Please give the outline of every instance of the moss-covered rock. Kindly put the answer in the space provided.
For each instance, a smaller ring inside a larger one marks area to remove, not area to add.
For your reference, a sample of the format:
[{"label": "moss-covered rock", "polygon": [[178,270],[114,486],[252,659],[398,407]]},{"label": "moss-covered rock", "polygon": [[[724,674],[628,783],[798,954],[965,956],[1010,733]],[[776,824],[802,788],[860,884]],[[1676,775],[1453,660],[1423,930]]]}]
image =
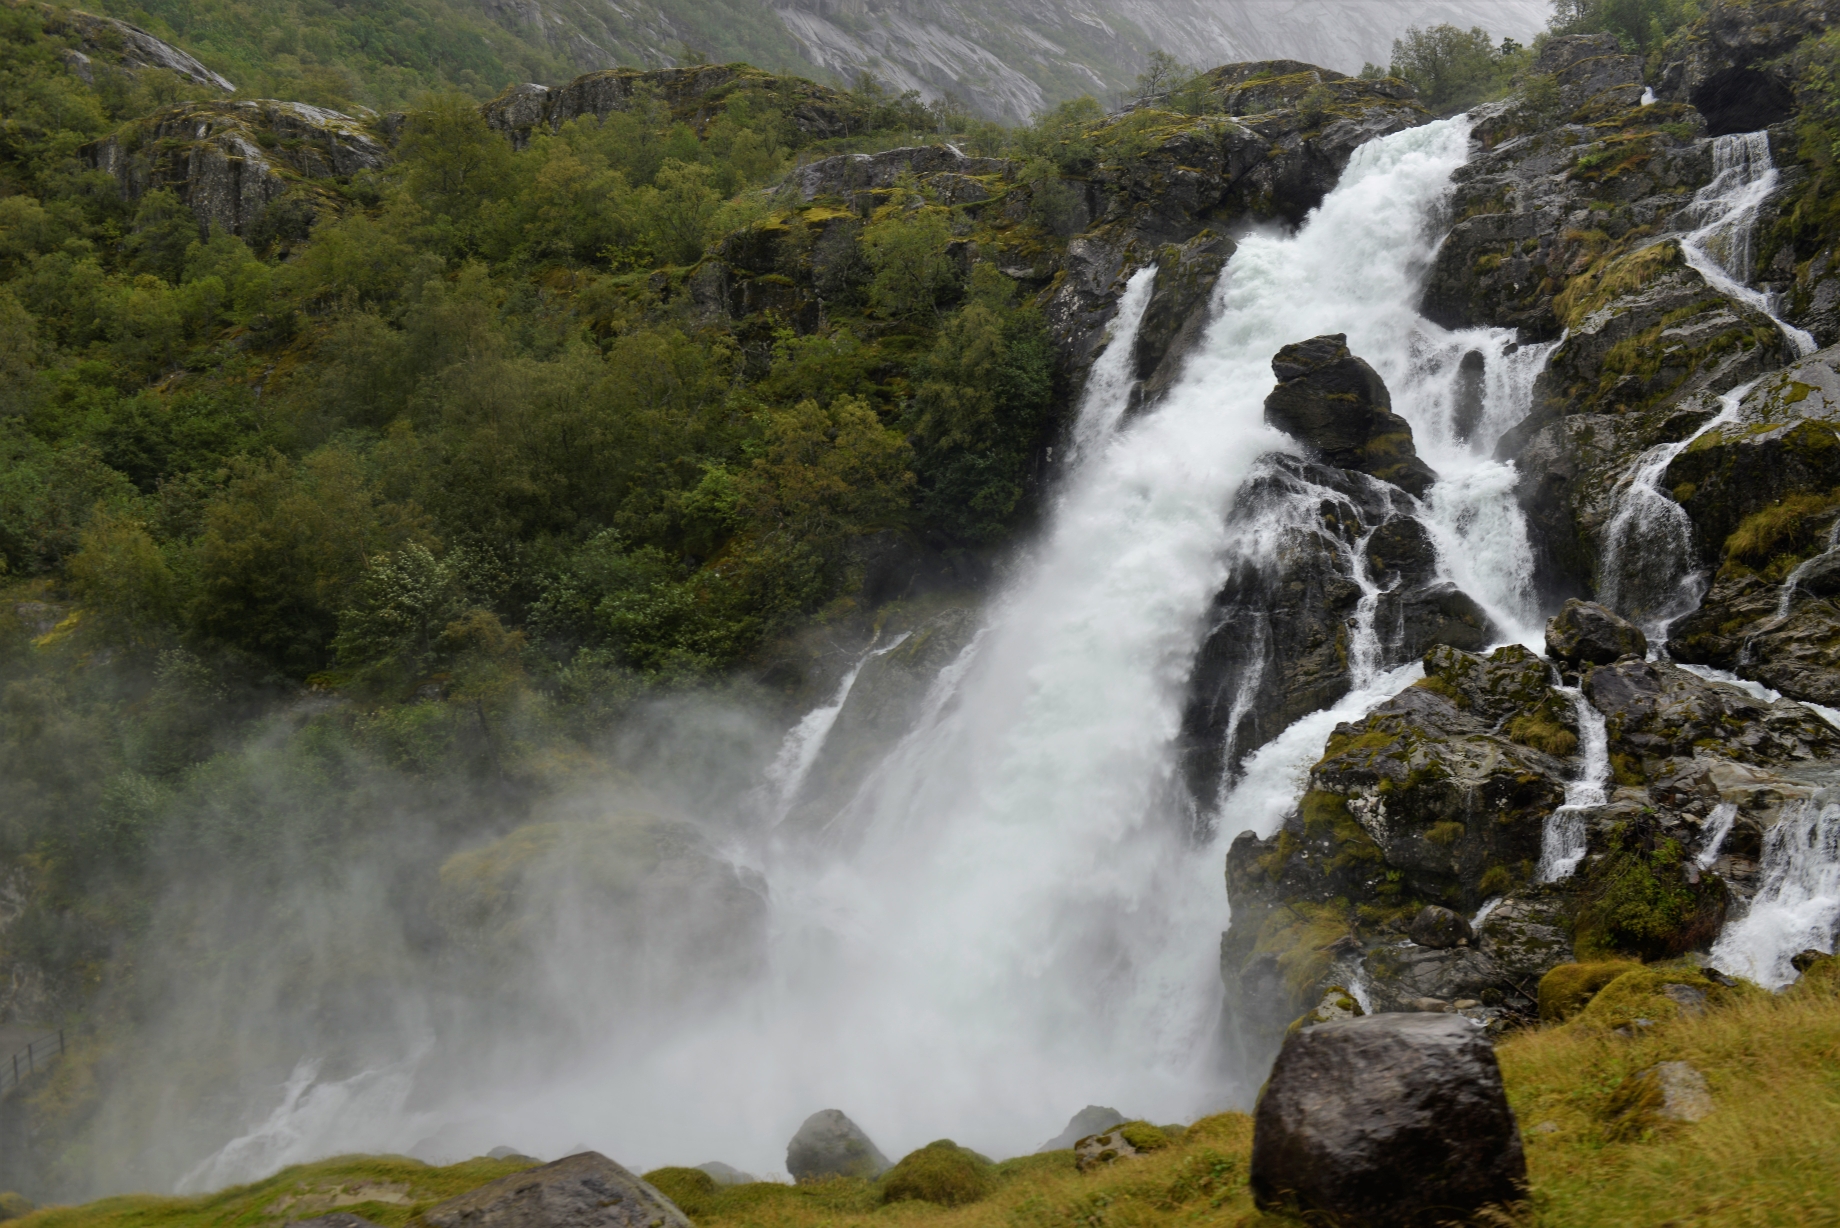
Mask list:
[{"label": "moss-covered rock", "polygon": [[996,1188],[993,1167],[986,1158],[943,1138],[908,1154],[882,1177],[880,1185],[882,1202],[890,1203],[913,1200],[951,1207],[976,1202],[988,1196]]},{"label": "moss-covered rock", "polygon": [[1561,1022],[1577,1014],[1600,989],[1625,973],[1639,966],[1635,961],[1623,959],[1578,963],[1565,963],[1551,968],[1539,981],[1539,1011],[1541,1019],[1551,1022]]},{"label": "moss-covered rock", "polygon": [[33,1203],[15,1192],[0,1192],[0,1221],[20,1218],[31,1213],[35,1208]]}]

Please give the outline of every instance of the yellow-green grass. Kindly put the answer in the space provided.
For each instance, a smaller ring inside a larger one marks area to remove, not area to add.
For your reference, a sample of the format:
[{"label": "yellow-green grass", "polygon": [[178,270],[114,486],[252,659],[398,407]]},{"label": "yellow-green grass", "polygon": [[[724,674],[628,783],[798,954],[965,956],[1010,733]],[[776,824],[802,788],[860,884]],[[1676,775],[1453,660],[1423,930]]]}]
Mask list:
[{"label": "yellow-green grass", "polygon": [[334,1210],[349,1211],[387,1228],[402,1228],[429,1206],[531,1166],[532,1161],[476,1159],[445,1167],[430,1166],[406,1156],[342,1156],[313,1164],[289,1167],[262,1181],[196,1197],[137,1195],[114,1197],[74,1207],[48,1207],[8,1223],[10,1228],[276,1228],[287,1220],[307,1218]]},{"label": "yellow-green grass", "polygon": [[[1505,1039],[1496,1050],[1525,1141],[1531,1184],[1530,1200],[1481,1222],[1573,1228],[1660,1226],[1840,1225],[1840,961],[1824,961],[1797,988],[1778,996],[1751,989],[1712,995],[1703,1015],[1683,1015],[1659,998],[1646,1013],[1653,1026],[1630,1028],[1620,1021],[1664,979],[1638,967],[1616,1000]],[[943,1206],[913,1198],[891,1200],[882,1182],[847,1178],[803,1185],[761,1183],[729,1187],[663,1178],[701,1228],[1297,1228],[1303,1221],[1255,1210],[1247,1185],[1252,1120],[1242,1113],[1204,1117],[1154,1151],[1081,1174],[1068,1150],[1018,1158],[991,1166],[987,1194],[961,1206]],[[69,1209],[46,1209],[7,1228],[275,1228],[301,1211],[275,1211],[285,1197],[388,1183],[409,1185],[404,1201],[360,1203],[349,1208],[389,1228],[406,1228],[427,1205],[522,1167],[481,1159],[444,1169],[397,1158],[350,1157],[287,1170],[268,1181],[200,1198],[117,1198]],[[1656,1124],[1634,1130],[1609,1116],[1616,1091],[1630,1075],[1664,1061],[1686,1061],[1705,1074],[1716,1108],[1698,1123]]]}]

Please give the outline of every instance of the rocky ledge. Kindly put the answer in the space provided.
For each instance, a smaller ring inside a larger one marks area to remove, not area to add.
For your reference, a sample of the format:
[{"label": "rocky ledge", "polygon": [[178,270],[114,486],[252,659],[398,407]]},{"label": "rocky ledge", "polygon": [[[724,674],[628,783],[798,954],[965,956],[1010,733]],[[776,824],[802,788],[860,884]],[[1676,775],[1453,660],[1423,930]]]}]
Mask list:
[{"label": "rocky ledge", "polygon": [[1247,1069],[1261,1069],[1291,1021],[1329,997],[1356,988],[1374,1010],[1458,1011],[1483,1022],[1535,1015],[1541,976],[1576,957],[1676,956],[1707,949],[1726,917],[1742,910],[1755,890],[1763,831],[1840,777],[1840,731],[1799,702],[1763,702],[1741,689],[1632,653],[1604,662],[1603,645],[1636,646],[1638,633],[1607,610],[1579,603],[1560,615],[1548,640],[1565,656],[1550,660],[1513,645],[1483,655],[1438,645],[1424,655],[1425,676],[1358,721],[1337,725],[1296,809],[1269,836],[1245,831],[1231,844],[1226,871],[1234,921],[1222,940],[1221,968]]}]

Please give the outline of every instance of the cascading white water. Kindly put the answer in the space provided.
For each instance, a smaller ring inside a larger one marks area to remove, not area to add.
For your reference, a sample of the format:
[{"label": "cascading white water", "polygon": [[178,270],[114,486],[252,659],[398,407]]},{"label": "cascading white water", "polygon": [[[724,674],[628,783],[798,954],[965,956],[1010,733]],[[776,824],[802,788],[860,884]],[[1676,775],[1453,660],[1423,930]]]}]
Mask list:
[{"label": "cascading white water", "polygon": [[1724,928],[1712,949],[1711,963],[1732,975],[1744,976],[1772,989],[1794,981],[1796,974],[1790,962],[1795,954],[1810,948],[1832,953],[1840,933],[1840,805],[1811,800],[1784,814],[1763,836],[1762,882],[1746,916]]},{"label": "cascading white water", "polygon": [[1701,436],[1736,419],[1742,401],[1757,381],[1751,381],[1719,396],[1721,410],[1683,440],[1649,448],[1624,479],[1614,513],[1603,534],[1604,552],[1599,566],[1598,599],[1642,626],[1653,651],[1662,649],[1670,623],[1697,608],[1706,590],[1707,578],[1693,563],[1694,534],[1691,521],[1679,503],[1661,490],[1661,483],[1671,462]]},{"label": "cascading white water", "polygon": [[1724,843],[1735,823],[1738,809],[1734,803],[1720,802],[1707,817],[1706,829],[1700,851],[1696,854],[1695,862],[1701,870],[1710,869],[1718,859]]},{"label": "cascading white water", "polygon": [[1122,291],[1105,348],[1092,363],[1071,434],[1068,459],[1077,463],[1112,434],[1129,407],[1131,391],[1135,383],[1134,354],[1137,336],[1154,287],[1157,266],[1150,265],[1133,273]]},{"label": "cascading white water", "polygon": [[[556,1055],[553,1075],[504,1085],[480,1077],[449,1099],[433,1087],[420,1099],[462,1155],[507,1139],[539,1155],[586,1143],[637,1167],[718,1157],[757,1172],[777,1169],[784,1140],[815,1108],[843,1107],[892,1155],[945,1134],[992,1154],[1029,1150],[1084,1102],[1117,1103],[1157,1120],[1182,1119],[1250,1093],[1222,1085],[1211,1064],[1219,998],[1217,938],[1227,919],[1217,842],[1195,842],[1175,782],[1174,744],[1202,615],[1232,561],[1227,509],[1263,454],[1297,447],[1262,422],[1273,354],[1284,344],[1335,331],[1379,370],[1441,481],[1427,509],[1449,568],[1517,640],[1534,634],[1526,533],[1511,500],[1512,470],[1486,458],[1497,434],[1521,416],[1535,363],[1505,329],[1447,333],[1416,315],[1419,281],[1435,240],[1426,223],[1468,151],[1468,121],[1454,118],[1396,134],[1358,149],[1336,188],[1295,235],[1251,234],[1239,246],[1216,294],[1212,322],[1184,376],[1155,411],[1117,431],[1130,381],[1105,376],[1080,412],[1092,430],[1041,541],[989,612],[986,629],[939,682],[919,721],[814,844],[762,839],[750,858],[772,885],[771,973],[727,1007]],[[1387,671],[1370,662],[1359,687],[1332,710],[1303,719],[1257,755],[1230,808],[1266,832],[1297,795],[1297,773],[1332,727],[1420,675],[1414,661]],[[1481,429],[1456,428],[1453,385],[1462,356],[1481,349],[1491,381]],[[1122,364],[1135,326],[1122,319],[1102,361]],[[331,1137],[300,1142],[289,1160],[339,1147]]]},{"label": "cascading white water", "polygon": [[1565,802],[1545,818],[1542,833],[1542,851],[1536,875],[1539,882],[1556,882],[1570,877],[1587,852],[1587,810],[1605,803],[1609,776],[1608,738],[1605,718],[1576,687],[1558,687],[1572,700],[1580,734],[1581,760],[1577,778],[1565,786]]},{"label": "cascading white water", "polygon": [[1687,220],[1697,228],[1680,239],[1685,260],[1719,291],[1746,303],[1770,317],[1803,356],[1813,352],[1817,345],[1810,334],[1778,318],[1768,295],[1748,285],[1753,269],[1755,227],[1762,209],[1777,188],[1780,175],[1773,162],[1766,131],[1720,136],[1713,141],[1714,178],[1698,192],[1686,212]]},{"label": "cascading white water", "polygon": [[859,658],[847,672],[830,702],[805,714],[785,735],[778,754],[765,771],[766,785],[762,800],[776,822],[784,818],[822,749],[824,742],[846,702],[862,669],[872,660],[896,649],[907,639],[910,633],[903,633],[886,646],[873,646]]},{"label": "cascading white water", "polygon": [[1831,558],[1840,548],[1840,520],[1836,520],[1829,532],[1823,551],[1798,564],[1785,578],[1780,588],[1778,602],[1774,615],[1775,620],[1785,619],[1789,614],[1794,597],[1804,577],[1816,566]]}]

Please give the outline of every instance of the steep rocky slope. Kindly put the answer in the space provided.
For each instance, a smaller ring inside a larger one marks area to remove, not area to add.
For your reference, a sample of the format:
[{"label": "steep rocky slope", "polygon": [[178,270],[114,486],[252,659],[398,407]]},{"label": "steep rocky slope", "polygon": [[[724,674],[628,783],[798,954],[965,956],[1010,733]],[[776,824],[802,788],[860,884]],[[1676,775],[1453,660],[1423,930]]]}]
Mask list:
[{"label": "steep rocky slope", "polygon": [[567,0],[481,0],[493,18],[567,55],[584,68],[680,63],[687,47],[714,58],[743,58],[774,69],[811,67],[849,81],[862,71],[874,71],[896,90],[915,90],[928,100],[954,94],[988,117],[1015,123],[1054,103],[1088,93],[1106,98],[1127,89],[1152,50],[1165,50],[1199,66],[1289,57],[1354,74],[1365,62],[1388,63],[1392,41],[1410,26],[1481,25],[1494,35],[1528,42],[1551,15],[1544,0],[1480,4],[1470,0],[1425,0],[1379,5],[1353,0],[1199,2],[1195,0],[1125,0],[1093,6],[883,3],[878,0],[785,0],[779,3],[740,3],[711,11],[680,4],[639,5],[612,11]]}]

